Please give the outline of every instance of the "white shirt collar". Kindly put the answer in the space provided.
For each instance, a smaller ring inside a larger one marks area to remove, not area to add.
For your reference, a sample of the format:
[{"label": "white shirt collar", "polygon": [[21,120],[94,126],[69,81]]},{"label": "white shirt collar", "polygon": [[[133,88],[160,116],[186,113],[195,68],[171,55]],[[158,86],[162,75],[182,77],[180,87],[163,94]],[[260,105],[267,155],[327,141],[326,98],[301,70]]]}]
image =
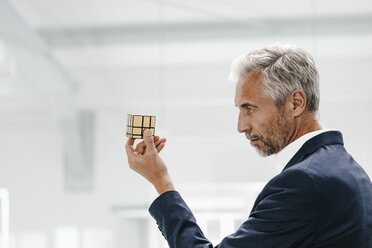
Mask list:
[{"label": "white shirt collar", "polygon": [[291,159],[298,151],[303,145],[305,142],[314,137],[324,132],[331,131],[331,129],[321,129],[323,130],[319,130],[307,133],[286,146],[280,152],[276,154],[277,168],[278,172],[280,172],[284,169],[286,165]]}]

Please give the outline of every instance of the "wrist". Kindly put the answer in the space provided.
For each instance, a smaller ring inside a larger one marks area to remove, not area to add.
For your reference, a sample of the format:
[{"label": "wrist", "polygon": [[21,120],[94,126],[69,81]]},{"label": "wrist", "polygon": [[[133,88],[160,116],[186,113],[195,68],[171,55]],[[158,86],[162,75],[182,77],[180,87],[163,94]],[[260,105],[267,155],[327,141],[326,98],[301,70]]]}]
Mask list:
[{"label": "wrist", "polygon": [[168,191],[174,191],[175,189],[174,185],[169,176],[165,176],[153,183],[153,184],[159,195],[160,195]]}]

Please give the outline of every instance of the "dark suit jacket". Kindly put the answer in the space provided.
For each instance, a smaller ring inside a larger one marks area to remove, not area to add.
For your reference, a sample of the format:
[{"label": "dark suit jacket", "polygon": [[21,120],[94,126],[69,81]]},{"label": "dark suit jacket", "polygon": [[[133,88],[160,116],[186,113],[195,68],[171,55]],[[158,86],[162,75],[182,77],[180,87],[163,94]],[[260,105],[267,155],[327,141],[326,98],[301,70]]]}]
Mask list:
[{"label": "dark suit jacket", "polygon": [[[248,218],[235,233],[225,238],[215,247],[224,248],[269,248],[307,247],[320,248],[372,248],[372,187],[370,179],[358,163],[348,154],[343,145],[342,134],[336,131],[329,131],[318,135],[307,141],[289,162],[281,173],[268,182],[258,197]],[[155,219],[162,233],[172,248],[202,248],[213,247],[200,230],[192,213],[177,191],[169,191],[158,197],[150,207],[150,213]]]}]

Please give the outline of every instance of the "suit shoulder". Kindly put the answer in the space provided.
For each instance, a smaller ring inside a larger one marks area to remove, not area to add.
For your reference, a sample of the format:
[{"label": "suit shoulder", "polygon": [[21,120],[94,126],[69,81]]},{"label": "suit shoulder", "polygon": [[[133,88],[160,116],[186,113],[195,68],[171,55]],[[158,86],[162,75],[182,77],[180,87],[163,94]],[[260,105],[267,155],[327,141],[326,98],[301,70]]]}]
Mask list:
[{"label": "suit shoulder", "polygon": [[261,198],[265,198],[268,195],[272,194],[276,192],[286,192],[291,195],[302,196],[306,195],[306,198],[316,200],[314,199],[318,197],[319,193],[318,187],[314,179],[312,174],[305,169],[301,168],[289,168],[273,178],[266,185],[261,193]]},{"label": "suit shoulder", "polygon": [[275,185],[284,185],[293,186],[291,187],[298,185],[307,185],[311,187],[315,186],[313,177],[312,173],[305,168],[299,167],[292,167],[290,168],[285,170],[270,180],[268,184]]}]

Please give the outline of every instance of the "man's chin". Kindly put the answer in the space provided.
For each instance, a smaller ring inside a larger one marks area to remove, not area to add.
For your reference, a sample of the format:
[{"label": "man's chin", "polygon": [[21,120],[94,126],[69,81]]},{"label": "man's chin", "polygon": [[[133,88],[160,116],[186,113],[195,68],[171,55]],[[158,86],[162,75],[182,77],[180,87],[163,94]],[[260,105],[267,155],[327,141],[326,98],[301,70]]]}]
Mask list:
[{"label": "man's chin", "polygon": [[273,155],[274,153],[267,150],[262,149],[262,147],[260,147],[257,145],[253,145],[253,146],[258,154],[259,155],[262,157],[267,157]]},{"label": "man's chin", "polygon": [[254,147],[258,154],[262,157],[266,157],[270,156],[275,153],[271,151],[273,150],[268,148],[270,147],[265,146],[263,142],[259,139],[253,139],[249,141],[252,147]]},{"label": "man's chin", "polygon": [[265,152],[260,150],[256,148],[257,153],[262,157],[267,157],[273,155],[271,154],[265,153]]}]

